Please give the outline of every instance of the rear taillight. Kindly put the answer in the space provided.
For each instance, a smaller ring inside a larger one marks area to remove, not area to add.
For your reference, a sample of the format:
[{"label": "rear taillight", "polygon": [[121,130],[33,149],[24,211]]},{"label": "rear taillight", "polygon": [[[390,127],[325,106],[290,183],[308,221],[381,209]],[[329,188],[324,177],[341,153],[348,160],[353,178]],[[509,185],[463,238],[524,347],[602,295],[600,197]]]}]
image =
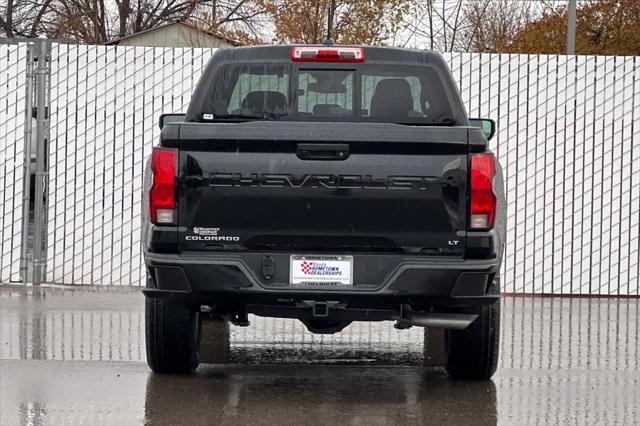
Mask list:
[{"label": "rear taillight", "polygon": [[149,199],[150,221],[155,224],[174,224],[176,219],[175,198],[176,155],[176,150],[161,148],[153,148],[151,166],[153,177],[153,182],[149,194]]},{"label": "rear taillight", "polygon": [[302,46],[298,47],[293,47],[291,51],[291,61],[333,62],[364,62],[364,49],[357,47],[341,47],[319,46]]},{"label": "rear taillight", "polygon": [[496,205],[497,199],[493,189],[493,181],[496,171],[496,159],[494,155],[484,153],[471,155],[470,198],[470,212],[469,223],[470,229],[477,230],[488,230],[494,227],[496,212]]}]

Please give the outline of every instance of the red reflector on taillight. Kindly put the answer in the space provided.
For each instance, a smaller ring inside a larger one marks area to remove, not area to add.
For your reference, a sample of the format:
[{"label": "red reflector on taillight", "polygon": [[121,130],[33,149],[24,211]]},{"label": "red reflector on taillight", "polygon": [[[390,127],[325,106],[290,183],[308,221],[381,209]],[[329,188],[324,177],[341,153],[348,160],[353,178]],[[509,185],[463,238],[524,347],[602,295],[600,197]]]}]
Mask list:
[{"label": "red reflector on taillight", "polygon": [[150,221],[155,224],[174,224],[176,219],[175,198],[176,155],[176,150],[161,148],[153,148],[152,155],[151,166],[153,177],[153,182],[149,194],[149,201]]},{"label": "red reflector on taillight", "polygon": [[291,51],[291,60],[296,61],[334,62],[364,62],[364,49],[356,47],[339,47],[317,46],[301,46],[299,47],[293,47]]},{"label": "red reflector on taillight", "polygon": [[492,154],[475,154],[471,156],[470,203],[470,229],[479,230],[485,230],[492,229],[495,222],[497,198],[493,190],[493,181],[496,171],[496,157]]}]

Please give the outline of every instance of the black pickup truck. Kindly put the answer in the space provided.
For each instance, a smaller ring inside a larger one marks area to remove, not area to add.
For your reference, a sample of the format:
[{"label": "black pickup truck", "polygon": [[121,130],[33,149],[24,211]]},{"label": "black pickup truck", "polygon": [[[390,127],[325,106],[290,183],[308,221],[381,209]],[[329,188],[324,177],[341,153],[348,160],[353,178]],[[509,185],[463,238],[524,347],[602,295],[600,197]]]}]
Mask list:
[{"label": "black pickup truck", "polygon": [[185,116],[163,115],[161,137],[150,158],[145,175],[142,238],[147,275],[146,296],[147,359],[152,370],[159,373],[191,372],[198,364],[200,325],[205,316],[222,324],[248,325],[248,314],[299,319],[313,333],[335,333],[355,321],[395,321],[398,329],[414,326],[445,328],[446,369],[453,378],[487,379],[495,372],[498,358],[500,270],[505,234],[505,204],[501,168],[487,146],[496,125],[490,120],[469,120],[446,63],[437,53],[404,49],[325,46],[264,46],[218,50],[210,60],[196,88]]}]

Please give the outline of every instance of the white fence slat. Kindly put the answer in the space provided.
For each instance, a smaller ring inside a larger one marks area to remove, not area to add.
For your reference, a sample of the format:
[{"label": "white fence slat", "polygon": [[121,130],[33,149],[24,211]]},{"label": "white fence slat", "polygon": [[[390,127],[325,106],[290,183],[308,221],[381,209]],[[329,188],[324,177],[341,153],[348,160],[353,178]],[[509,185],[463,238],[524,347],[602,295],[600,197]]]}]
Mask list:
[{"label": "white fence slat", "polygon": [[23,184],[24,139],[26,60],[26,43],[0,44],[0,282],[20,281],[19,271],[20,261],[21,227]]}]

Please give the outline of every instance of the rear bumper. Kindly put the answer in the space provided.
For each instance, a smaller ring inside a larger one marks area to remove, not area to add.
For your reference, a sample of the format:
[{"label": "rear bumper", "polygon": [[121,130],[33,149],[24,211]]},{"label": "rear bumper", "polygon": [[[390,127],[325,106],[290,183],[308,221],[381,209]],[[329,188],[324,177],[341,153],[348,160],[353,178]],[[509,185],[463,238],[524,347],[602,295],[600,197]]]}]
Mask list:
[{"label": "rear bumper", "polygon": [[172,254],[144,253],[149,279],[144,293],[147,297],[160,298],[179,298],[199,303],[226,298],[232,298],[240,302],[251,303],[287,298],[293,300],[313,299],[360,302],[364,305],[375,305],[379,302],[408,300],[430,304],[466,306],[494,302],[499,296],[486,293],[500,267],[498,259],[480,260],[446,259],[420,256],[407,256],[395,254],[354,254],[354,285],[349,287],[315,287],[311,289],[289,285],[289,253],[244,253],[206,253]]}]

